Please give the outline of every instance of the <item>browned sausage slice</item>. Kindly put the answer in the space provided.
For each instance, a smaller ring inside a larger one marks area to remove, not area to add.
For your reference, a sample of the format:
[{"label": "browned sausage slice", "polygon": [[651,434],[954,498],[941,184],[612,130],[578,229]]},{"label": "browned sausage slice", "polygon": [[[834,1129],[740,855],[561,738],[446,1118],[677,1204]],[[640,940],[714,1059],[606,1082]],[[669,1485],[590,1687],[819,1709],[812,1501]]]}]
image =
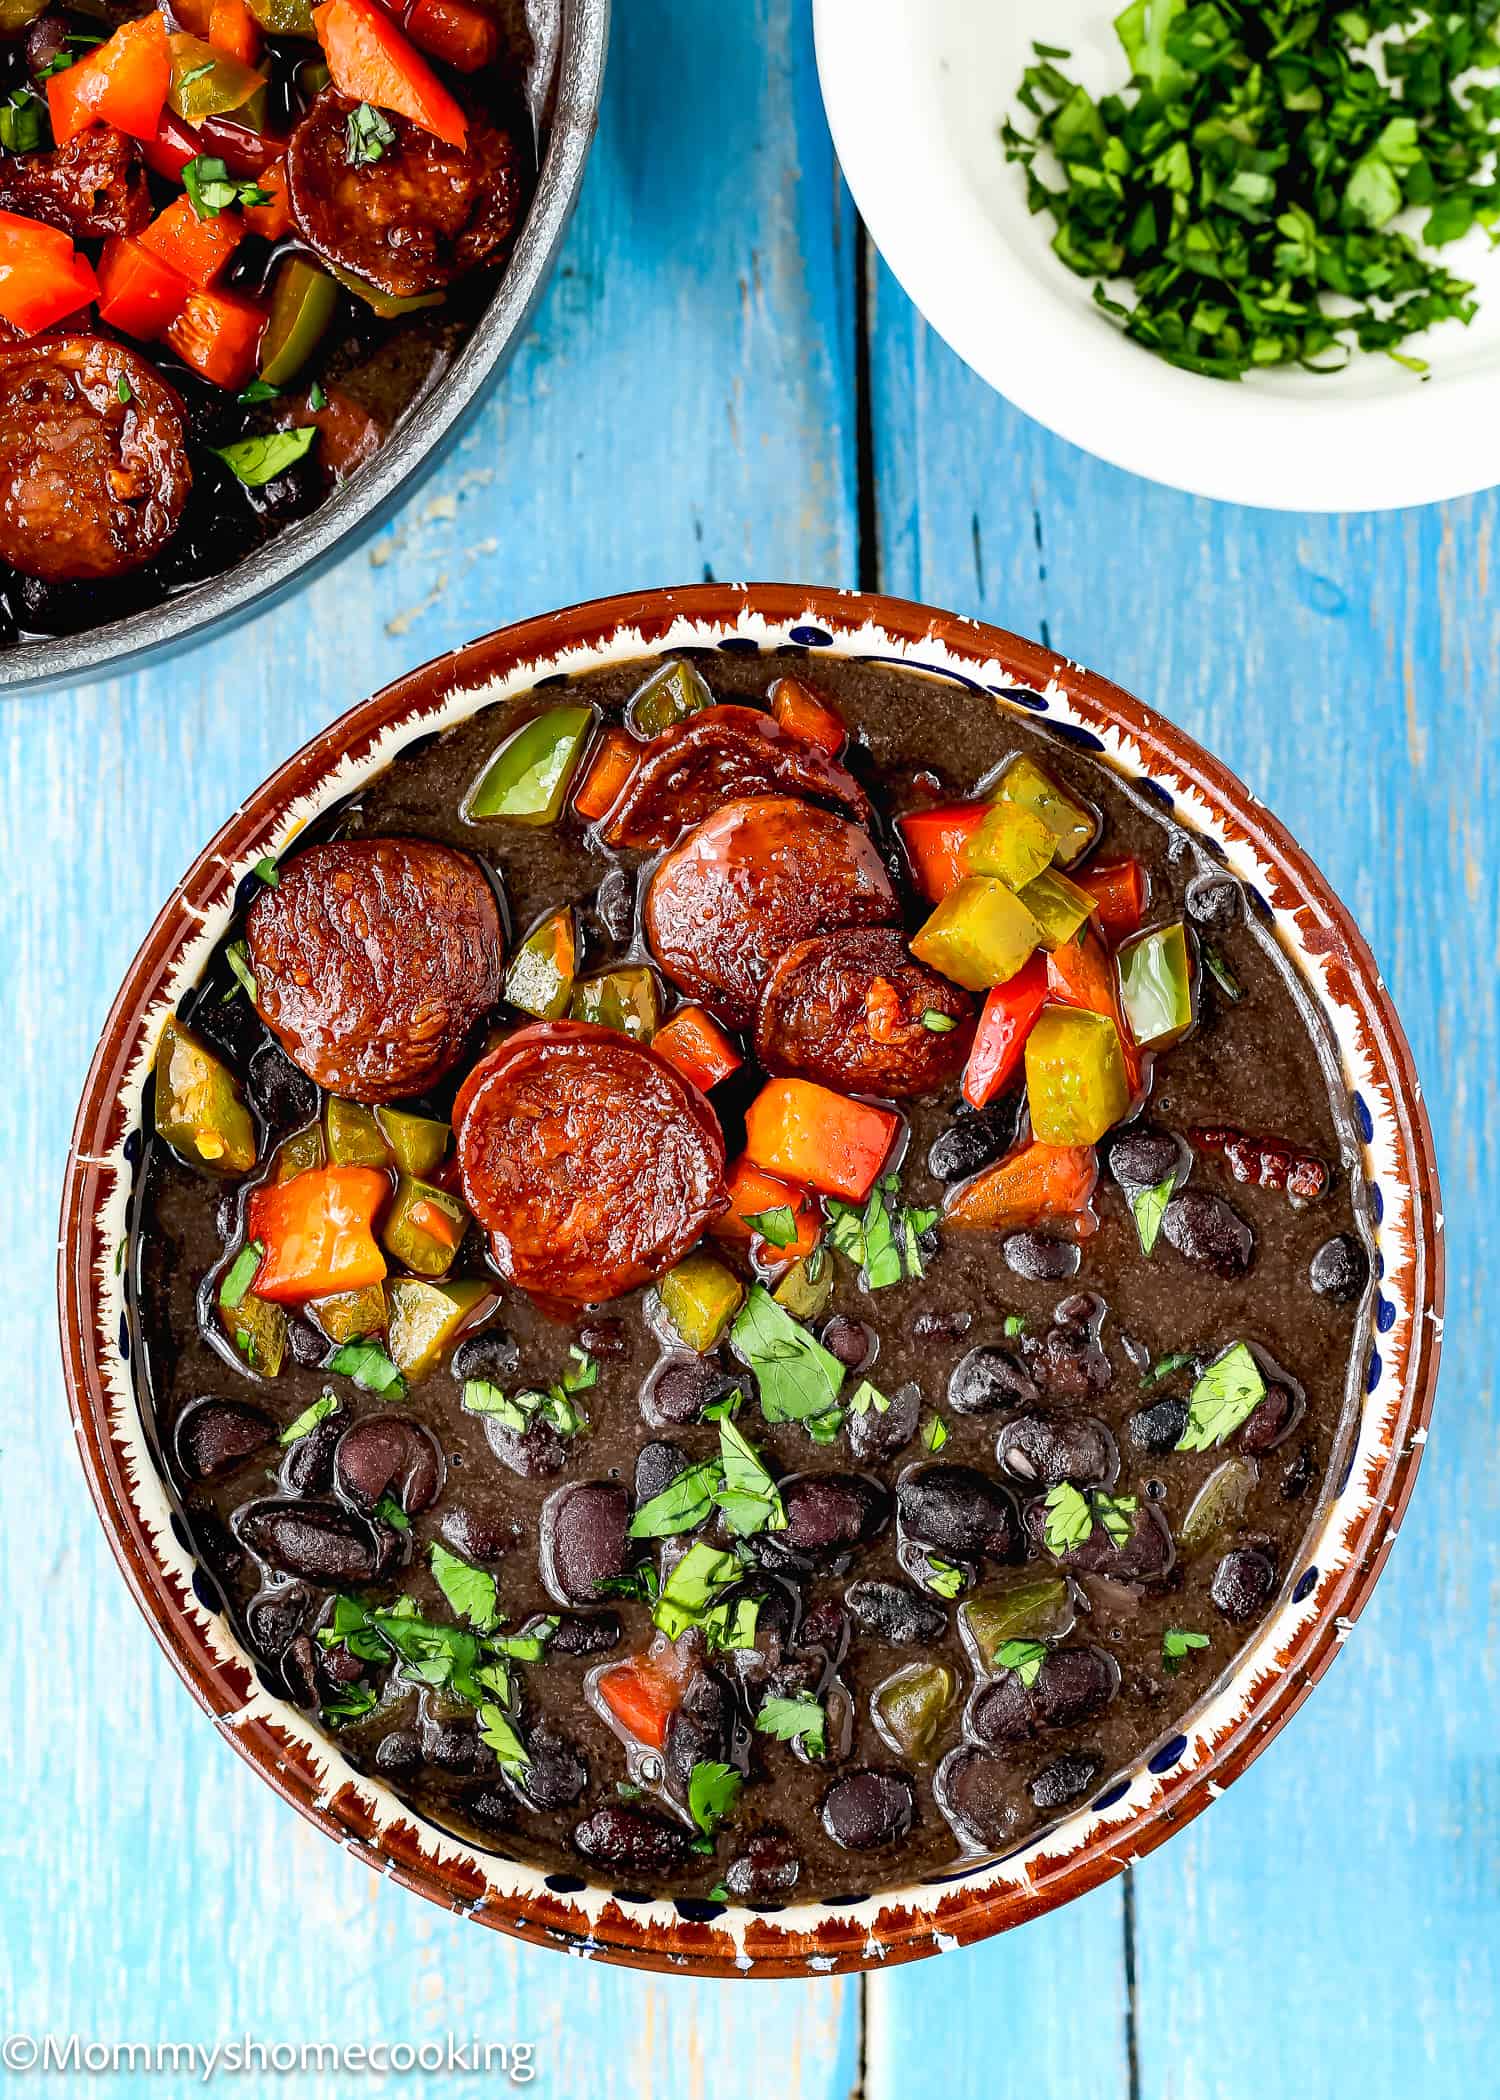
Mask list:
[{"label": "browned sausage slice", "polygon": [[152,213],[145,169],[133,141],[109,126],[93,126],[56,148],[0,157],[0,208],[17,212],[70,234],[76,240],[133,234],[143,227]]},{"label": "browned sausage slice", "polygon": [[617,1031],[567,1022],[524,1027],[481,1062],[462,1085],[454,1107],[457,1155],[465,1200],[489,1234],[494,1261],[511,1283],[543,1297],[574,1304],[602,1303],[658,1278],[674,1266],[728,1204],[723,1136],[708,1103],[665,1059]]},{"label": "browned sausage slice", "polygon": [[161,550],[177,525],[191,482],[180,403],[145,358],[129,346],[83,335],[47,335],[25,344],[0,346],[0,556],[22,573],[55,582],[118,576],[143,564]]},{"label": "browned sausage slice", "polygon": [[514,139],[477,108],[468,105],[468,144],[456,149],[399,115],[388,115],[396,137],[376,161],[349,165],[345,125],[357,106],[330,88],[323,90],[291,135],[286,158],[289,203],[298,231],[321,256],[395,297],[410,297],[441,289],[470,269],[504,260],[516,236],[523,204],[522,170]]},{"label": "browned sausage slice", "polygon": [[836,1089],[900,1098],[932,1092],[950,1083],[963,1066],[972,1034],[972,1003],[962,990],[912,957],[898,932],[884,928],[817,935],[795,944],[778,960],[762,992],[756,1028],[756,1056],[771,1073],[807,1077]]},{"label": "browned sausage slice", "polygon": [[748,706],[722,705],[703,710],[649,743],[631,779],[604,822],[604,836],[609,845],[642,848],[670,846],[690,824],[698,823],[729,799],[778,794],[802,796],[833,805],[861,824],[869,822],[869,801],[852,774],[822,751],[788,734],[770,715]]},{"label": "browned sausage slice", "polygon": [[314,845],[283,866],[277,886],[264,890],[248,912],[246,929],[259,1009],[299,1068],[328,1090],[365,1102],[383,1102],[421,1092],[458,1061],[471,1028],[500,996],[504,941],[496,900],[483,870],[471,856],[429,840],[382,836]]},{"label": "browned sausage slice", "polygon": [[648,887],[643,918],[650,947],[664,971],[680,987],[733,1027],[751,1026],[762,986],[775,962],[791,944],[819,930],[896,922],[901,911],[886,868],[867,834],[839,815],[785,796],[733,801],[694,828],[659,864]]}]

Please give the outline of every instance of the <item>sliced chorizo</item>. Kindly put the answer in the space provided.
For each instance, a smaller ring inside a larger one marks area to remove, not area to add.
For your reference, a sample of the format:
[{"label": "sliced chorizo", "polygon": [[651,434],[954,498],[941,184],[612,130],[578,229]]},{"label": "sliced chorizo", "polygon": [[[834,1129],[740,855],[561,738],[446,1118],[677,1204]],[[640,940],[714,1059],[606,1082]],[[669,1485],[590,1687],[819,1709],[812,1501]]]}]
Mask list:
[{"label": "sliced chorizo", "polygon": [[789,948],[775,965],[762,991],[756,1025],[756,1056],[771,1074],[809,1077],[835,1089],[899,1098],[932,1092],[950,1083],[962,1068],[972,1033],[972,1002],[961,989],[911,956],[898,932],[888,927],[816,935]]},{"label": "sliced chorizo", "polygon": [[381,836],[313,845],[281,868],[277,886],[263,890],[247,914],[246,932],[259,1010],[297,1067],[328,1090],[365,1102],[383,1102],[421,1092],[457,1062],[474,1023],[499,1000],[504,940],[496,899],[483,869],[470,855],[426,839]]},{"label": "sliced chorizo", "polygon": [[652,741],[646,748],[630,780],[604,822],[603,835],[612,847],[650,848],[670,846],[688,826],[701,821],[729,800],[760,795],[795,795],[832,805],[862,824],[870,818],[868,799],[852,774],[823,751],[786,733],[770,715],[745,705],[721,705],[704,709]]},{"label": "sliced chorizo", "polygon": [[510,1282],[539,1296],[577,1305],[608,1301],[667,1273],[728,1205],[724,1143],[716,1118],[703,1097],[663,1057],[618,1032],[589,1024],[561,1022],[524,1027],[481,1062],[463,1083],[454,1106],[457,1155],[465,1200],[489,1234],[495,1265]]},{"label": "sliced chorizo", "polygon": [[140,353],[124,344],[65,333],[0,347],[0,556],[20,572],[52,583],[113,577],[137,568],[159,552],[176,528],[192,482],[179,399]]},{"label": "sliced chorizo", "polygon": [[751,1026],[762,987],[776,961],[790,945],[819,931],[899,921],[900,907],[886,867],[868,835],[842,816],[789,797],[770,797],[733,801],[693,828],[659,864],[648,886],[643,920],[650,948],[668,978],[735,1028]]},{"label": "sliced chorizo", "polygon": [[69,234],[76,240],[135,234],[149,221],[151,207],[145,168],[134,142],[112,127],[95,125],[52,149],[0,157],[0,208],[18,212]]},{"label": "sliced chorizo", "polygon": [[395,297],[413,297],[442,289],[472,268],[502,262],[516,239],[524,202],[521,160],[513,137],[475,106],[468,107],[468,136],[465,148],[451,146],[398,114],[387,116],[395,136],[377,160],[350,165],[346,125],[358,105],[326,87],[292,133],[286,156],[288,199],[297,229],[318,255]]}]

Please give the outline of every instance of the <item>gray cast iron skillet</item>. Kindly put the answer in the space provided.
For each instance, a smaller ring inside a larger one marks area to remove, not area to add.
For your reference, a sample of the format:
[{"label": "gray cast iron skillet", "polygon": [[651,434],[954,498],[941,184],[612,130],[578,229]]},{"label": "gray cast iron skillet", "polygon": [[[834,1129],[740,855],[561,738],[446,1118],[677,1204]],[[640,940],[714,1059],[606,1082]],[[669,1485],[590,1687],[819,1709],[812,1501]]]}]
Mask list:
[{"label": "gray cast iron skillet", "polygon": [[402,419],[378,454],[309,515],[227,570],[142,611],[75,635],[32,641],[0,651],[0,687],[14,691],[67,680],[78,683],[138,663],[143,656],[188,637],[196,640],[298,586],[388,516],[412,478],[442,455],[488,379],[503,366],[525,332],[565,235],[597,124],[612,0],[533,0],[526,10],[536,27],[540,168],[535,196],[504,276],[461,351],[436,385]]}]

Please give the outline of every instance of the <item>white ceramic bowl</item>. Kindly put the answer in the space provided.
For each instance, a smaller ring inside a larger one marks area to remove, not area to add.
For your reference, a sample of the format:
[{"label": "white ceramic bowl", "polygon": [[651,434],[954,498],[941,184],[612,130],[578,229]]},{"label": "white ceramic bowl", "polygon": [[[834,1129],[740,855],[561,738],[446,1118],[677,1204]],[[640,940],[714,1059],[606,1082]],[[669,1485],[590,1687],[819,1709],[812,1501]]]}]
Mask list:
[{"label": "white ceramic bowl", "polygon": [[1500,421],[1492,412],[1500,366],[1500,260],[1479,232],[1442,252],[1447,265],[1477,284],[1481,310],[1469,327],[1451,321],[1404,346],[1432,366],[1424,381],[1383,355],[1360,355],[1338,376],[1276,371],[1232,384],[1179,371],[1130,341],[1092,304],[1092,282],[1072,273],[1051,254],[1052,219],[1028,213],[1022,170],[1006,162],[997,127],[1009,112],[1035,38],[1071,50],[1070,72],[1097,93],[1122,84],[1127,71],[1112,25],[1117,0],[814,0],[818,64],[837,153],[859,209],[887,264],[932,326],[982,377],[1026,413],[1101,458],[1185,491],[1271,508],[1331,511],[1391,508],[1449,498],[1500,483]]}]

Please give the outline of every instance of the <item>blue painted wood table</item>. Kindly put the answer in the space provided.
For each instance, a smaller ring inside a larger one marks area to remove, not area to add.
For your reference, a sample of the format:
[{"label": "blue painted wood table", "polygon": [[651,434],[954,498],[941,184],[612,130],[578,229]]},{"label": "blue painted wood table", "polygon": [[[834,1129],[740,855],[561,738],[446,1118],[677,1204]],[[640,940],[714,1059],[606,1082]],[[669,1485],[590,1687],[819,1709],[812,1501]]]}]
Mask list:
[{"label": "blue painted wood table", "polygon": [[[603,123],[580,214],[530,340],[461,445],[380,536],[287,605],[162,667],[86,689],[13,699],[0,712],[6,1078],[0,1092],[5,1221],[0,1677],[6,1702],[0,2029],[124,2040],[523,2038],[537,2044],[536,2091],[561,2096],[1046,2096],[1046,2100],[1468,2100],[1500,2086],[1500,1782],[1494,1318],[1500,828],[1500,625],[1493,608],[1497,497],[1374,520],[1257,515],[1193,501],[1125,477],[1052,440],[982,388],[931,335],[861,242],[822,121],[807,22],[796,0],[628,0],[619,8]],[[1307,1709],[1211,1814],[1120,1882],[1002,1941],[874,1979],[739,1987],[617,1973],[518,1947],[384,1885],[285,1810],[196,1714],[119,1582],[83,1490],[61,1389],[51,1299],[55,1207],[75,1099],[110,996],[156,907],[202,841],[273,764],[337,711],[415,661],[513,617],[602,592],[703,576],[865,582],[1037,633],[1145,695],[1210,745],[1273,803],[1356,910],[1392,982],[1426,1080],[1445,1173],[1451,1276],[1447,1360],[1432,1446],[1393,1562],[1346,1652]],[[346,2100],[354,2082],[313,2071],[240,2088]],[[190,2087],[120,2073],[87,2081],[97,2095]],[[495,2088],[461,2069],[424,2082],[445,2099]]]}]

